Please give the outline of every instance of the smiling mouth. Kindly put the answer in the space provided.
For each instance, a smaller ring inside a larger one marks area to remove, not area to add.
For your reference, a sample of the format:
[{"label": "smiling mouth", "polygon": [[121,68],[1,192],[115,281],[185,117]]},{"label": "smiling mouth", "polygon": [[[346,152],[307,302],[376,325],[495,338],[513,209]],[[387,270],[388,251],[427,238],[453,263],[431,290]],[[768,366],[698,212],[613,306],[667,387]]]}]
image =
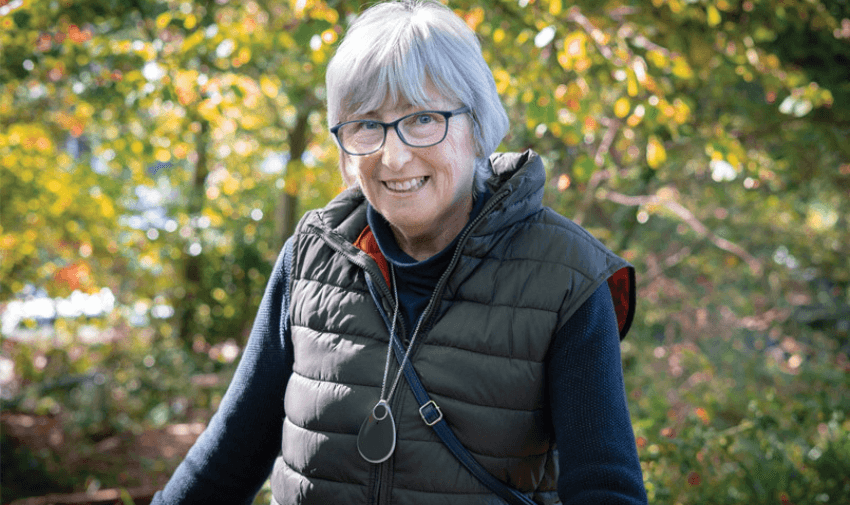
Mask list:
[{"label": "smiling mouth", "polygon": [[417,190],[423,186],[430,177],[424,176],[401,181],[382,181],[385,187],[394,192],[412,192]]}]

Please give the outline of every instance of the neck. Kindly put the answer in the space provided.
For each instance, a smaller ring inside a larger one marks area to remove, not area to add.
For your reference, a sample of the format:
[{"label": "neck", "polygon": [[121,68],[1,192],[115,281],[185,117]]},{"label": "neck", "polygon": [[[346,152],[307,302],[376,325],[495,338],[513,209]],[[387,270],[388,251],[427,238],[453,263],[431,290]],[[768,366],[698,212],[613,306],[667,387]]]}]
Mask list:
[{"label": "neck", "polygon": [[432,229],[427,231],[417,230],[404,230],[391,224],[390,226],[399,248],[417,261],[423,261],[437,254],[447,247],[460,233],[468,222],[473,206],[472,198],[470,198],[463,211],[455,214],[450,221],[441,224],[436,230]]}]

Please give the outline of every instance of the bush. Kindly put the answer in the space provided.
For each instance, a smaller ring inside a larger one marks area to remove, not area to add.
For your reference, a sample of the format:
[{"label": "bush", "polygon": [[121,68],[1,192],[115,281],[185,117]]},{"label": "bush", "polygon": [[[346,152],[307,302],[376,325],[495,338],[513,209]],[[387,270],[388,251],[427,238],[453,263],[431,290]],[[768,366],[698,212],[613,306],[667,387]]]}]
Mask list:
[{"label": "bush", "polygon": [[796,339],[787,337],[780,341],[738,333],[726,338],[710,334],[692,342],[649,341],[646,329],[637,328],[624,344],[623,352],[631,411],[650,503],[689,504],[850,504],[850,419],[846,357],[835,351],[836,345],[828,336],[810,331]]}]

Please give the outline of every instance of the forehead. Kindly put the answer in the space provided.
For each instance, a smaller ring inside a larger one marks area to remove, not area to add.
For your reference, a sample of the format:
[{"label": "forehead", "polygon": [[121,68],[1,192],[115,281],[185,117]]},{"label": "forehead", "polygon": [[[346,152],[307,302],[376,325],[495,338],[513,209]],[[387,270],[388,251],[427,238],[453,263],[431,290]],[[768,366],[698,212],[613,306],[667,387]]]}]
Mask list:
[{"label": "forehead", "polygon": [[386,83],[382,86],[378,86],[378,92],[373,88],[372,92],[358,100],[356,96],[358,94],[356,89],[350,95],[352,106],[346,115],[350,117],[356,116],[394,114],[402,114],[417,109],[442,109],[451,106],[455,99],[445,96],[428,78],[422,82],[402,84],[396,83]]}]

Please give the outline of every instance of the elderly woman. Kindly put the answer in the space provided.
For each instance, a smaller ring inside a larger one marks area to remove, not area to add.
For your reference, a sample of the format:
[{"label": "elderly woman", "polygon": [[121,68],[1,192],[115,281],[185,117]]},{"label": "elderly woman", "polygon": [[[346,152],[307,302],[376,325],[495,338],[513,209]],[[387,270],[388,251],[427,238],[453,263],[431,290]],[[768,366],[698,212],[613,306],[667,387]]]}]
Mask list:
[{"label": "elderly woman", "polygon": [[437,3],[393,2],[374,5],[354,21],[327,70],[328,118],[340,150],[340,169],[350,187],[322,209],[306,213],[280,254],[234,380],[209,426],[154,503],[249,503],[270,474],[273,504],[474,504],[507,503],[631,504],[647,502],[623,385],[619,345],[631,322],[634,302],[633,269],[581,228],[542,205],[545,171],[536,153],[492,154],[508,130],[508,120],[474,33],[452,11]]}]

